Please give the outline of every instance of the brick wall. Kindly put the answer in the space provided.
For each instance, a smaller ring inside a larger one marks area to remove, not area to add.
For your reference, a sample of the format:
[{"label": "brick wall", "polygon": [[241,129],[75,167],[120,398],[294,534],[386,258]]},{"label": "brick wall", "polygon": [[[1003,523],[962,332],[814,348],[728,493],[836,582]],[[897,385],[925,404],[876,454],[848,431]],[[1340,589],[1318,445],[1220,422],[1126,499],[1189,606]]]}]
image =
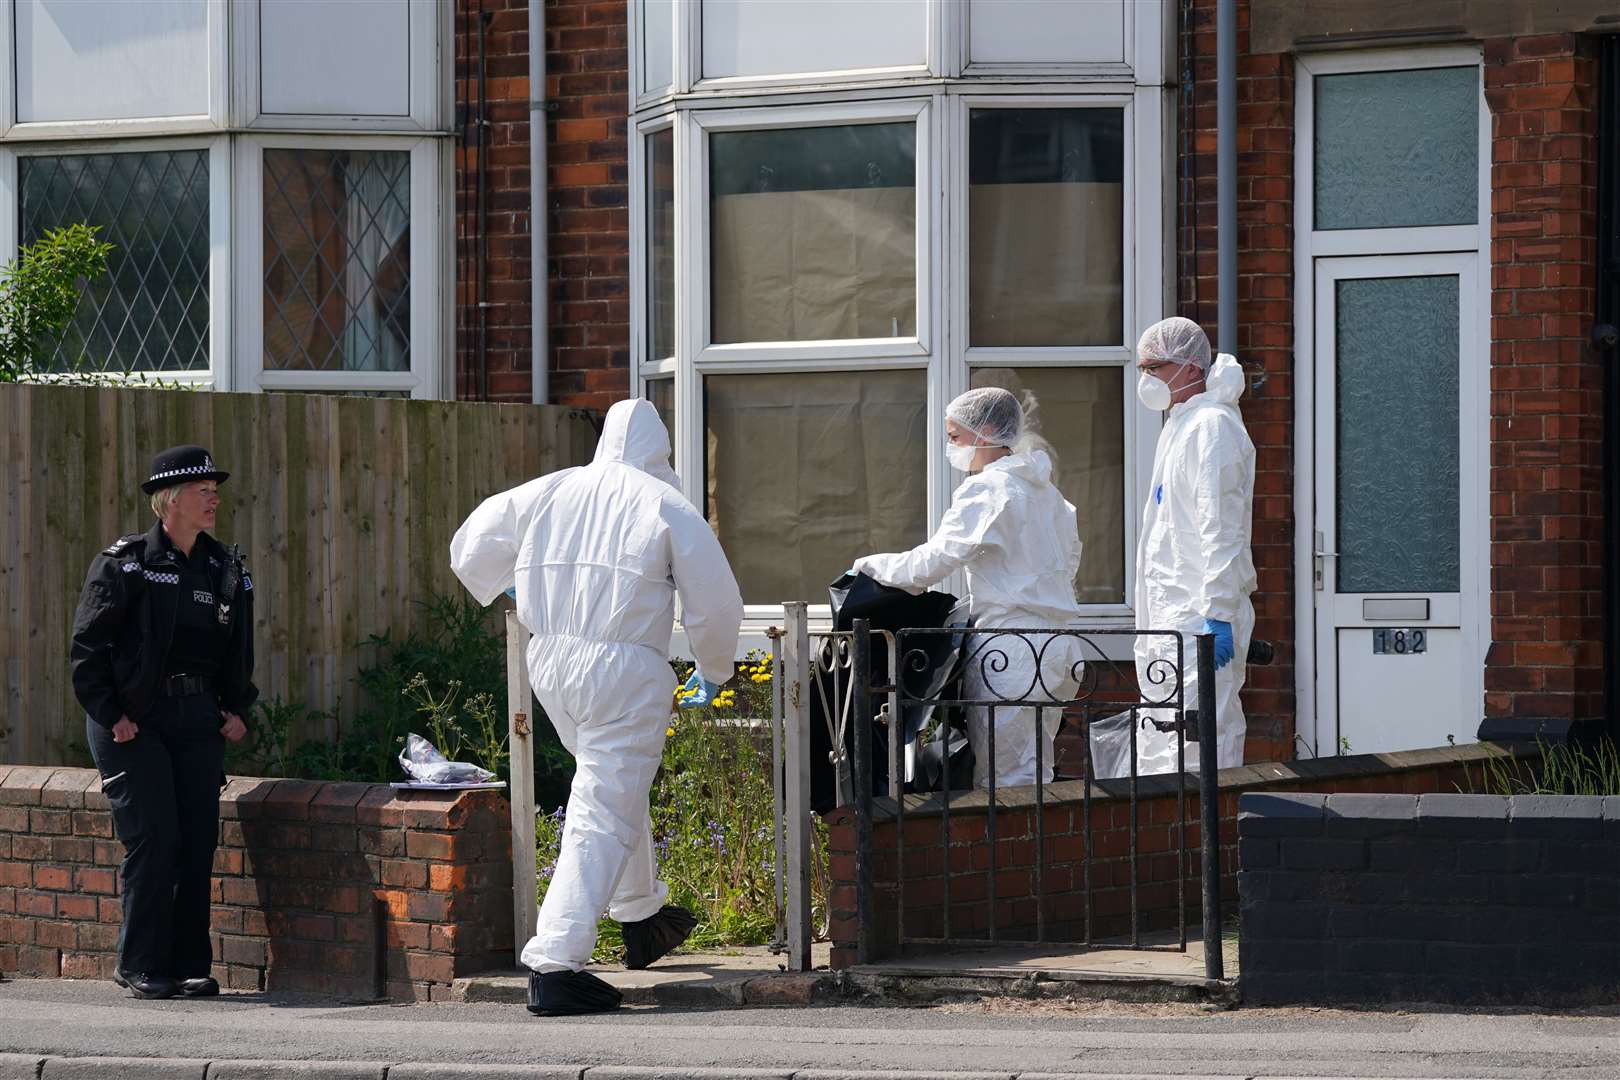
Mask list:
[{"label": "brick wall", "polygon": [[[286,990],[405,1000],[445,1000],[455,977],[508,964],[512,942],[509,820],[505,800],[493,791],[451,793],[397,792],[385,785],[233,778],[221,796],[221,844],[216,854],[212,924],[216,978],[228,988]],[[106,978],[114,967],[121,911],[118,869],[123,853],[95,770],[0,765],[0,971],[50,977]]]},{"label": "brick wall", "polygon": [[1620,985],[1620,798],[1563,796],[1249,794],[1240,800],[1240,965],[1243,996],[1247,1003],[1436,1001],[1469,1003],[1610,1004]]},{"label": "brick wall", "polygon": [[[1255,635],[1277,645],[1276,661],[1270,666],[1249,668],[1243,697],[1248,726],[1245,753],[1248,762],[1294,758],[1295,678],[1293,448],[1293,146],[1294,81],[1292,57],[1279,54],[1250,54],[1248,0],[1238,0],[1238,318],[1238,358],[1265,371],[1265,385],[1242,399],[1243,418],[1257,451],[1252,550],[1258,576]],[[1180,38],[1180,48],[1190,47],[1193,88],[1191,109],[1183,102],[1178,120],[1193,136],[1192,154],[1178,133],[1178,313],[1199,322],[1215,342],[1218,331],[1217,304],[1216,55],[1215,0],[1194,0],[1191,35]]]},{"label": "brick wall", "polygon": [[1486,715],[1534,718],[1591,718],[1601,710],[1601,367],[1586,338],[1595,319],[1597,62],[1591,40],[1573,34],[1491,40],[1485,43],[1485,87],[1492,118],[1492,312],[1491,391],[1492,643],[1487,663]]},{"label": "brick wall", "polygon": [[[557,105],[548,122],[548,207],[546,216],[550,249],[550,401],[602,410],[629,391],[627,120],[628,98],[626,3],[621,0],[546,0],[547,100]],[[527,401],[531,397],[530,131],[526,0],[457,0],[457,103],[464,118],[456,157],[458,226],[457,397],[478,397],[481,385],[476,348],[476,202],[477,21],[485,12],[485,97],[487,113],[488,303],[488,393],[494,400]]]},{"label": "brick wall", "polygon": [[[990,849],[985,793],[964,791],[951,798],[949,841],[941,843],[942,813],[938,796],[907,796],[902,855],[895,820],[880,799],[873,820],[875,945],[891,954],[897,931],[897,882],[903,865],[907,936],[941,936],[947,867],[950,880],[952,937],[983,937],[990,919]],[[1094,938],[1128,934],[1131,878],[1129,782],[1105,780],[1092,786],[1089,843],[1083,785],[1060,781],[1045,789],[1043,887],[1047,900],[1047,940],[1080,940],[1084,937],[1085,885],[1090,876]],[[1465,790],[1482,774],[1481,761],[1507,752],[1484,744],[1382,755],[1356,755],[1221,771],[1222,896],[1233,902],[1237,895],[1237,818],[1241,793],[1252,790],[1416,793]],[[1173,929],[1178,915],[1178,875],[1185,827],[1187,913],[1196,928],[1200,903],[1199,865],[1201,836],[1195,778],[1178,809],[1175,777],[1160,775],[1138,780],[1136,872],[1142,929]],[[996,814],[996,910],[1002,940],[1033,939],[1035,924],[1034,868],[1037,856],[1033,787],[999,792]],[[833,968],[853,965],[857,930],[854,811],[841,808],[828,815],[831,880],[829,899]]]}]

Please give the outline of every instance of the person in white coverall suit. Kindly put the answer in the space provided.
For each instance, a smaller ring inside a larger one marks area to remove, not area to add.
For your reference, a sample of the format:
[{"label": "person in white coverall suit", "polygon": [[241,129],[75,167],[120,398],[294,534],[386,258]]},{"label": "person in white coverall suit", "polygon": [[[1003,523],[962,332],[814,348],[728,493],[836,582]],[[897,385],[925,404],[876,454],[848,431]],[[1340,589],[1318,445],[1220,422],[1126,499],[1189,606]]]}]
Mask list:
[{"label": "person in white coverall suit", "polygon": [[485,605],[515,584],[518,619],[533,632],[527,656],[533,691],[576,763],[557,865],[521,961],[531,969],[529,1011],[545,1016],[616,1008],[619,993],[583,969],[593,954],[601,912],[624,924],[628,966],[643,967],[685,939],[695,921],[681,909],[665,906],[669,889],[656,878],[648,796],[659,765],[677,681],[668,658],[676,595],[680,596],[685,631],[702,679],[716,686],[732,678],[743,605],[735,578],[712,530],[697,509],[676,490],[668,433],[650,402],[635,399],[611,406],[592,464],[549,474],[486,500],[466,520],[451,542],[451,560],[457,577]]},{"label": "person in white coverall suit", "polygon": [[[947,408],[947,456],[955,469],[968,473],[935,533],[923,544],[907,552],[871,555],[857,560],[853,568],[882,584],[919,593],[959,569],[966,572],[968,613],[975,628],[1041,629],[1071,625],[1079,615],[1074,585],[1082,554],[1075,509],[1054,486],[1052,458],[1042,439],[1026,428],[1026,411],[1019,399],[1005,389],[985,386],[957,397]],[[971,700],[1061,701],[1073,695],[1082,668],[1078,638],[1066,635],[1017,637],[976,634],[969,638],[964,691]],[[1038,739],[1035,706],[995,708],[994,770],[989,746],[990,708],[969,707],[967,719],[976,787],[987,787],[993,774],[997,787],[1035,784]],[[1044,783],[1053,776],[1053,743],[1062,709],[1044,709],[1039,748]]]},{"label": "person in white coverall suit", "polygon": [[[1239,696],[1245,677],[1245,659],[1255,623],[1250,597],[1257,584],[1251,549],[1255,451],[1236,404],[1246,384],[1243,369],[1233,357],[1222,353],[1211,367],[1209,339],[1194,321],[1174,317],[1151,326],[1141,337],[1137,351],[1138,395],[1150,410],[1169,410],[1156,449],[1151,483],[1139,536],[1134,603],[1137,629],[1214,634],[1216,641],[1217,762],[1220,769],[1242,765],[1246,725]],[[1176,736],[1147,722],[1138,729],[1137,766],[1141,775],[1178,770]],[[1154,685],[1150,668],[1156,660],[1175,661],[1174,647],[1163,639],[1139,638],[1136,647],[1138,678],[1145,700],[1163,699],[1173,688],[1173,678]],[[1189,638],[1184,656],[1185,708],[1197,708],[1198,684],[1194,646]],[[1185,767],[1192,770],[1198,762],[1198,744],[1186,743]],[[1159,710],[1155,718],[1168,721],[1174,714]]]}]

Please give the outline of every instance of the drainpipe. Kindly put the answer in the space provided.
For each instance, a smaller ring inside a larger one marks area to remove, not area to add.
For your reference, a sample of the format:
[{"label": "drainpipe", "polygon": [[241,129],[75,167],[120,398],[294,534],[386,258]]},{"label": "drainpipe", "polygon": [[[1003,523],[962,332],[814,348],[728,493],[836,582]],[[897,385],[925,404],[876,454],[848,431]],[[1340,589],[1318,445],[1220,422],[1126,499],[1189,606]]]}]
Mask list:
[{"label": "drainpipe", "polygon": [[1236,181],[1237,177],[1236,124],[1237,103],[1236,82],[1237,51],[1236,0],[1217,0],[1217,237],[1218,259],[1218,351],[1235,355],[1237,351],[1237,290],[1238,286]]},{"label": "drainpipe", "polygon": [[549,403],[549,302],[547,182],[546,65],[544,0],[528,0],[529,52],[528,66],[530,94],[529,111],[531,193],[531,383],[533,404]]}]

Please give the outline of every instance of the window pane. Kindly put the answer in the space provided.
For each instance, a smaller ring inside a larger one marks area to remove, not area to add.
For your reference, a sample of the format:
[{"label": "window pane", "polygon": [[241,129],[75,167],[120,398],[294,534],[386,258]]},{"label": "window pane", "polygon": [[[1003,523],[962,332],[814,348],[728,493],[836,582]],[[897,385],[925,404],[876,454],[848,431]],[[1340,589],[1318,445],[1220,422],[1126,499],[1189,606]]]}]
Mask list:
[{"label": "window pane", "polygon": [[900,123],[710,134],[713,342],[718,343],[905,337],[915,336],[916,260],[915,123]]},{"label": "window pane", "polygon": [[264,152],[264,362],[266,369],[406,371],[410,366],[409,152],[267,148]]},{"label": "window pane", "polygon": [[1479,70],[1475,66],[1323,76],[1315,80],[1314,213],[1316,229],[1336,229],[1471,224],[1477,221],[1479,178],[1478,146]]},{"label": "window pane", "polygon": [[673,130],[665,129],[646,138],[647,176],[648,232],[647,293],[649,300],[648,323],[649,329],[648,356],[654,360],[675,356],[674,335],[675,330],[674,267],[675,263]]},{"label": "window pane", "polygon": [[[1336,285],[1338,591],[1347,593],[1456,592],[1459,587],[1460,502],[1459,469],[1459,283],[1456,275],[1339,281]],[[1391,469],[1391,452],[1398,454],[1400,467]]]},{"label": "window pane", "polygon": [[88,283],[54,359],[54,367],[82,366],[91,370],[202,371],[209,367],[209,173],[206,149],[133,153],[19,157],[19,238],[24,245],[38,240],[46,230],[83,222],[100,228],[98,239],[113,244],[106,274]]},{"label": "window pane", "polygon": [[641,0],[641,44],[643,60],[642,77],[644,94],[668,89],[673,80],[674,0]]},{"label": "window pane", "polygon": [[773,604],[791,600],[827,603],[827,586],[860,555],[909,549],[926,539],[926,374],[920,371],[711,376],[704,381],[706,515],[718,534],[748,603]]},{"label": "window pane", "polygon": [[1121,345],[1123,339],[1123,112],[1111,109],[983,109],[971,113],[969,153],[969,335],[972,346],[1048,346]]},{"label": "window pane", "polygon": [[[1119,604],[1125,601],[1124,502],[1124,426],[1123,369],[1116,367],[1066,368],[1030,367],[1022,368],[976,368],[971,373],[971,386],[1000,386],[1021,397],[1037,431],[1050,444],[1058,489],[1076,508],[1082,547],[1081,565],[1076,580],[1076,596],[1082,604]],[[1030,394],[1036,406],[1032,411]]]},{"label": "window pane", "polygon": [[670,436],[673,445],[675,434],[674,395],[674,378],[647,379],[646,386],[646,396],[653,405]]}]

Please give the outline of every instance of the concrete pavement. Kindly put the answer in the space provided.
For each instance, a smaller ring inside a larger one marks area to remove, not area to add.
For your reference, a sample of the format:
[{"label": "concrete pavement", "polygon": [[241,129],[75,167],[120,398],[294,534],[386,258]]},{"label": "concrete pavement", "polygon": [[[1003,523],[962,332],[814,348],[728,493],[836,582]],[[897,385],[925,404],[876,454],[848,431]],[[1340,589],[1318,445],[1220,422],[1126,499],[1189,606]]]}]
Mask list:
[{"label": "concrete pavement", "polygon": [[228,994],[214,1001],[139,1002],[107,983],[27,979],[0,984],[0,1050],[24,1056],[0,1060],[0,1080],[47,1077],[280,1080],[284,1077],[453,1078],[537,1077],[541,1080],[902,1080],[928,1080],[1045,1080],[1046,1075],[1102,1077],[1424,1078],[1428,1080],[1536,1080],[1620,1077],[1620,1016],[1313,1010],[1210,1010],[1197,1005],[998,1001],[927,1008],[804,1007],[755,1010],[637,1007],[602,1016],[562,1020],[531,1019],[519,1006],[490,1004],[358,1005],[263,994]]}]

